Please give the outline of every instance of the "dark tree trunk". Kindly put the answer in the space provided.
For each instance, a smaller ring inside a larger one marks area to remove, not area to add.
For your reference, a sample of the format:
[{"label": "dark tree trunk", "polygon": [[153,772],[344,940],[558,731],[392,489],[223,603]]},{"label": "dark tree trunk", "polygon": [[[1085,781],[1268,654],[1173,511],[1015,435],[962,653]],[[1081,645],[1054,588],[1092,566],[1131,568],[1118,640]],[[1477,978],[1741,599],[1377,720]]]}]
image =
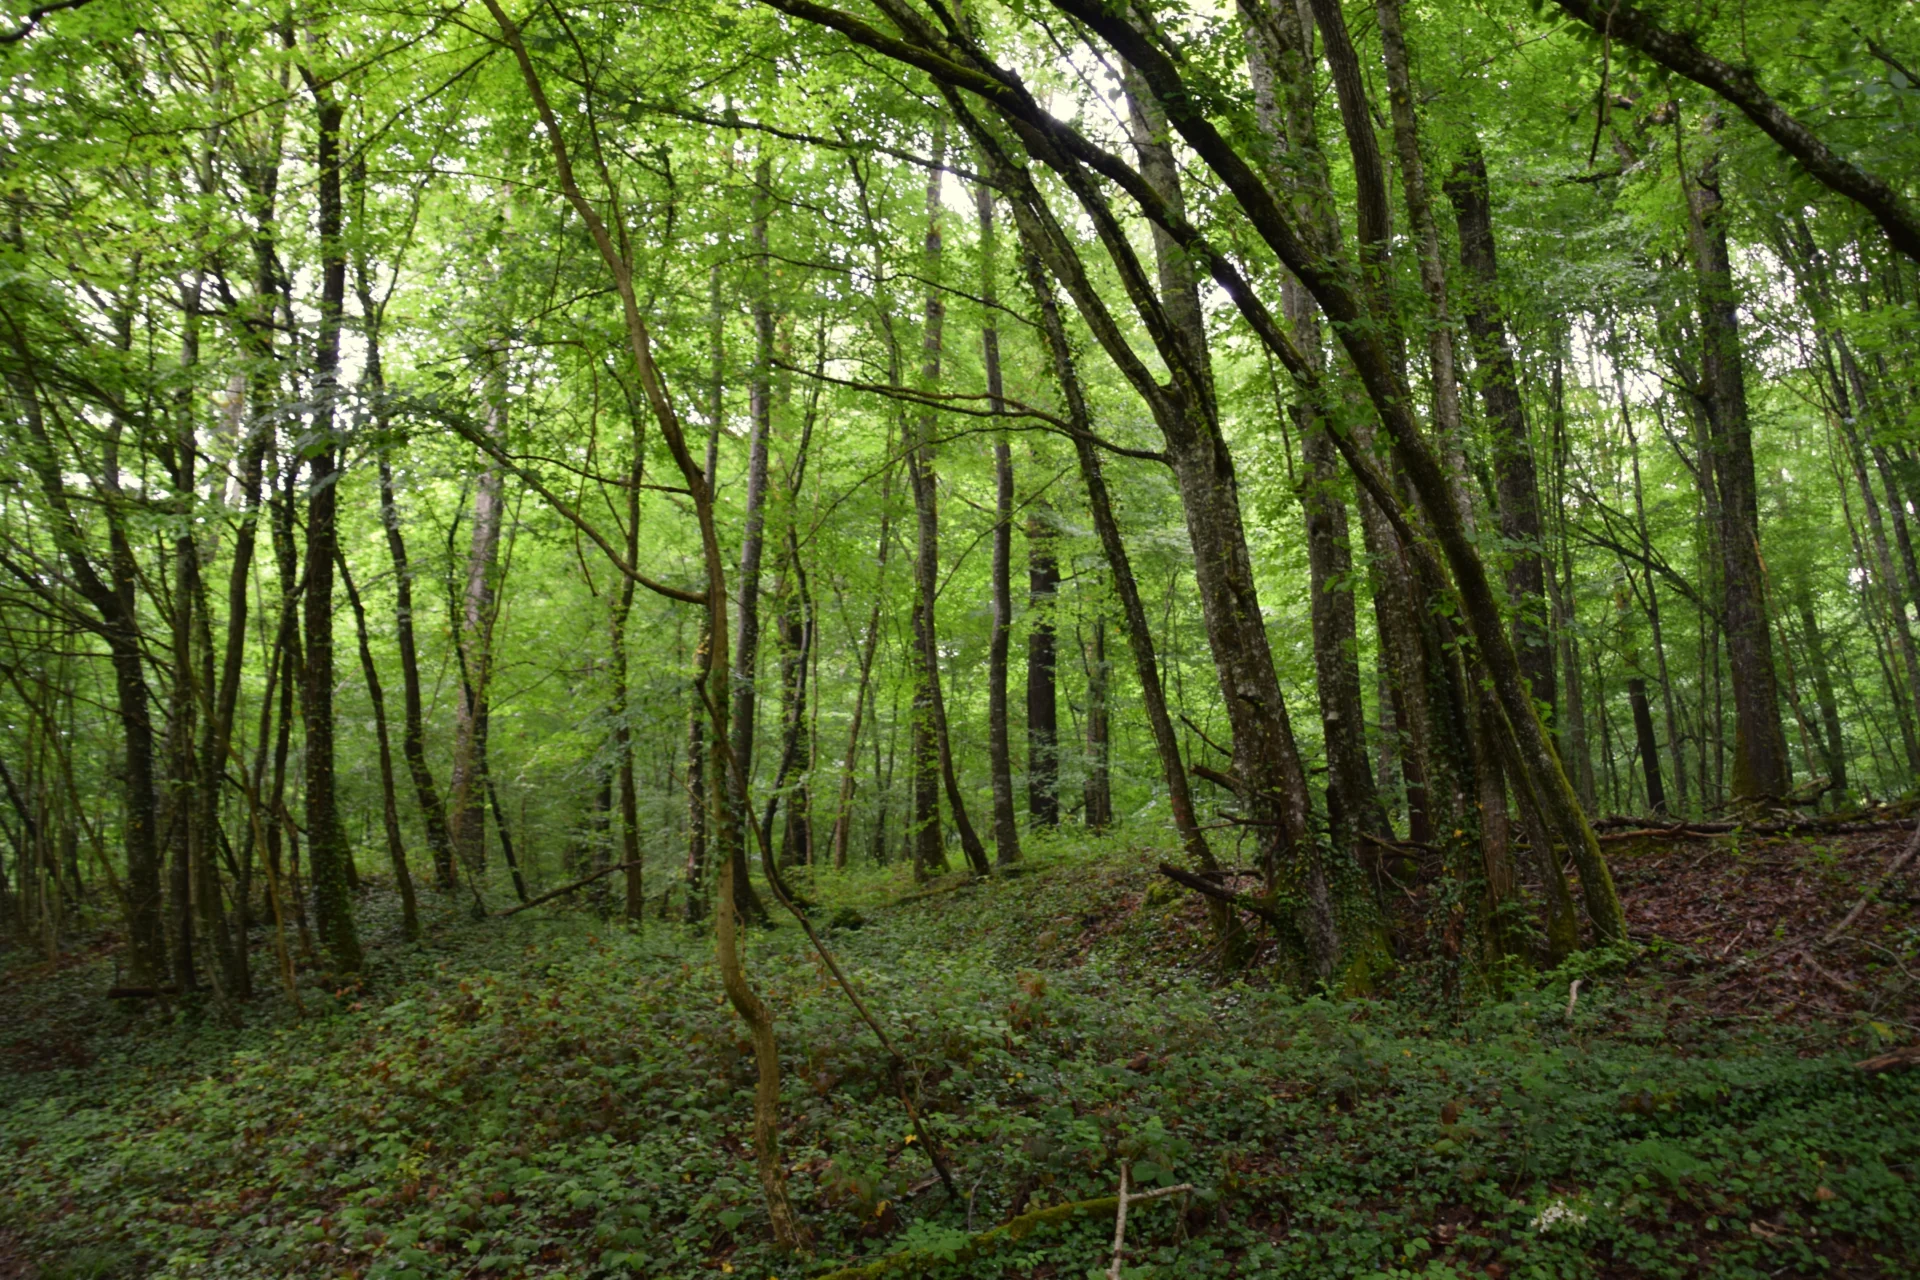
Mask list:
[{"label": "dark tree trunk", "polygon": [[315,360],[314,450],[309,465],[305,611],[305,770],[309,863],[320,935],[341,972],[358,972],[363,959],[354,923],[349,878],[350,852],[340,825],[335,789],[334,758],[332,599],[333,570],[337,547],[336,518],[340,472],[334,426],[338,381],[340,335],[347,267],[343,238],[339,132],[344,109],[318,89],[317,200],[321,263],[321,294]]},{"label": "dark tree trunk", "polygon": [[[614,768],[619,788],[619,860],[627,866],[623,874],[623,905],[625,919],[637,923],[644,918],[644,868],[640,865],[641,845],[631,726],[629,722],[627,631],[635,589],[633,576],[621,573],[615,592],[609,639],[614,757]],[[633,414],[634,442],[625,497],[623,554],[629,567],[638,563],[640,510],[639,495],[644,476],[645,440],[641,417],[636,409]]]},{"label": "dark tree trunk", "polygon": [[[708,857],[708,787],[713,784],[707,776],[705,735],[708,710],[702,706],[696,681],[690,712],[688,733],[687,810],[688,832],[685,919],[694,924],[704,917],[707,903],[705,885]],[[712,493],[717,483],[718,443],[725,410],[725,318],[720,267],[716,264],[710,272],[708,425],[703,473],[705,487]],[[710,667],[710,644],[704,635],[697,647],[695,666],[700,671]]]},{"label": "dark tree trunk", "polygon": [[1057,690],[1056,685],[1057,647],[1053,614],[1059,575],[1053,548],[1052,512],[1044,501],[1034,501],[1027,523],[1029,606],[1025,699],[1028,766],[1028,808],[1030,821],[1035,828],[1052,828],[1059,823]]},{"label": "dark tree trunk", "polygon": [[731,809],[739,820],[733,829],[733,843],[721,851],[733,867],[731,882],[736,913],[744,920],[759,920],[766,915],[751,887],[746,842],[752,815],[745,789],[752,780],[756,731],[760,577],[763,557],[770,441],[772,429],[772,367],[775,323],[771,293],[771,268],[767,250],[772,197],[770,161],[763,157],[755,168],[753,237],[755,253],[752,311],[756,352],[749,380],[750,439],[738,592],[738,625],[731,682],[730,745],[736,766],[726,773]]},{"label": "dark tree trunk", "polygon": [[1659,761],[1659,753],[1644,678],[1635,676],[1626,680],[1638,751],[1643,766],[1648,812],[1664,816],[1668,810]]}]

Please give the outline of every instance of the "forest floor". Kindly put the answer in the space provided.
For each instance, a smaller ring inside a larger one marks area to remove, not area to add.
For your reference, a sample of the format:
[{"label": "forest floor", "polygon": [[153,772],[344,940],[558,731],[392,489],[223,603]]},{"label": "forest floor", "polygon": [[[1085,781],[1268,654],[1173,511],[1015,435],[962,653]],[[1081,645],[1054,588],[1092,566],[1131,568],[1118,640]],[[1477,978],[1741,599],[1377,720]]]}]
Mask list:
[{"label": "forest floor", "polygon": [[304,973],[301,1018],[280,993],[257,996],[238,1030],[203,1006],[109,1003],[110,938],[54,962],[0,953],[0,1280],[100,1277],[806,1277],[892,1254],[911,1255],[894,1275],[1067,1278],[1107,1275],[1114,1230],[1110,1203],[986,1248],[972,1234],[1050,1207],[1113,1196],[1123,1160],[1136,1187],[1194,1187],[1129,1210],[1123,1277],[1908,1277],[1920,1273],[1920,1069],[1861,1069],[1920,1041],[1920,933],[1913,878],[1902,878],[1832,946],[1819,941],[1905,842],[1890,831],[1816,839],[1647,839],[1609,845],[1636,945],[1583,956],[1554,972],[1510,971],[1498,992],[1455,981],[1441,959],[1408,959],[1367,998],[1305,998],[1213,964],[1199,903],[1154,874],[1161,851],[1127,839],[1038,841],[1023,875],[916,888],[902,871],[823,877],[809,886],[832,947],[907,1055],[922,1112],[956,1167],[957,1195],[943,1189],[890,1088],[884,1059],[791,922],[749,933],[748,969],[780,1020],[788,1190],[814,1238],[803,1256],[772,1254],[751,1155],[752,1054],[721,993],[706,936],[663,921],[633,930],[563,906],[475,923],[455,904],[429,901],[426,941],[402,942],[390,894],[363,900],[371,968],[353,988]]}]

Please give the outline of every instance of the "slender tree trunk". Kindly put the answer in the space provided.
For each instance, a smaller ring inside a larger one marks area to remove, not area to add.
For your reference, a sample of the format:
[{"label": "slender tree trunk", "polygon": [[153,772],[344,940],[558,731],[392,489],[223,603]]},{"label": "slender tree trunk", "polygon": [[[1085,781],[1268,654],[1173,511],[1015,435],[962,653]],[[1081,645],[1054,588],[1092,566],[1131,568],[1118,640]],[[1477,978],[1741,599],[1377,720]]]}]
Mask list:
[{"label": "slender tree trunk", "polygon": [[381,340],[382,308],[376,303],[366,258],[356,257],[356,288],[361,311],[366,349],[364,383],[371,404],[378,448],[380,518],[394,572],[396,647],[401,667],[403,716],[401,750],[421,816],[438,889],[446,893],[455,890],[453,855],[445,806],[426,756],[423,695],[413,617],[413,576],[396,497],[391,451],[396,446],[385,390]]},{"label": "slender tree trunk", "polygon": [[404,840],[400,826],[397,795],[384,693],[369,642],[365,609],[352,579],[343,553],[338,555],[338,566],[355,620],[360,662],[374,716],[381,783],[383,829],[396,884],[402,902],[404,935],[411,942],[421,937],[415,890],[406,858]]},{"label": "slender tree trunk", "polygon": [[[876,577],[873,586],[873,602],[862,634],[856,695],[841,773],[837,813],[831,839],[832,860],[836,869],[845,869],[851,836],[857,755],[867,704],[871,697],[871,677],[880,637],[882,603],[884,599],[885,572],[892,541],[891,521],[893,468],[889,465],[883,473],[881,484],[881,523],[875,559]],[[892,435],[889,431],[887,446],[891,455]]]},{"label": "slender tree trunk", "polygon": [[[942,692],[936,618],[938,587],[938,494],[934,469],[934,415],[930,409],[916,418],[917,436],[907,458],[917,514],[915,572],[917,600],[913,615],[917,653],[915,769],[933,768],[935,774],[925,782],[915,773],[916,858],[922,875],[947,866],[938,822],[937,794],[944,783],[950,814],[969,865],[978,874],[986,874],[992,866],[968,816],[959,787]],[[937,116],[926,200],[928,224],[923,257],[928,290],[923,331],[923,389],[936,391],[940,377],[945,304],[939,284],[942,264],[941,192],[946,146],[946,117]]]},{"label": "slender tree trunk", "polygon": [[731,683],[731,750],[738,768],[721,774],[735,790],[728,797],[739,818],[723,854],[735,866],[730,881],[739,915],[751,921],[766,916],[750,884],[745,823],[752,821],[746,790],[752,780],[757,719],[760,581],[764,545],[770,440],[772,429],[772,367],[775,324],[772,301],[768,239],[772,197],[770,161],[763,156],[756,165],[752,232],[755,254],[751,309],[755,338],[755,358],[749,381],[750,432],[746,498],[739,570],[738,632]]},{"label": "slender tree trunk", "polygon": [[[1310,833],[1306,777],[1273,665],[1246,542],[1233,463],[1220,429],[1197,281],[1187,255],[1157,226],[1154,241],[1161,296],[1170,331],[1168,347],[1178,365],[1178,414],[1163,412],[1162,421],[1195,555],[1195,575],[1224,702],[1233,728],[1234,772],[1242,784],[1247,814],[1259,833],[1263,866],[1271,884],[1296,886],[1303,900],[1296,919],[1307,957],[1320,978],[1331,978],[1342,948],[1325,866]],[[1128,77],[1129,124],[1143,176],[1171,206],[1183,204],[1166,112],[1135,76]]]},{"label": "slender tree trunk", "polygon": [[1092,624],[1091,638],[1083,653],[1087,684],[1087,706],[1085,732],[1087,755],[1086,777],[1083,788],[1083,819],[1089,830],[1103,832],[1113,824],[1113,812],[1110,769],[1109,668],[1106,646],[1106,619],[1097,615]]},{"label": "slender tree trunk", "polygon": [[[1011,543],[1014,482],[1010,443],[1004,431],[993,441],[996,493],[990,584],[992,627],[989,648],[988,695],[989,760],[993,799],[993,824],[997,863],[1006,865],[1020,860],[1019,825],[1016,813],[1010,742],[1008,683],[1011,625]],[[991,188],[982,183],[974,188],[980,231],[983,311],[982,348],[990,407],[996,412],[1003,411],[1003,386],[996,315],[994,196]]]},{"label": "slender tree trunk", "polygon": [[[644,919],[644,883],[631,726],[629,722],[627,630],[636,585],[631,576],[622,574],[616,587],[609,639],[614,755],[614,767],[618,782],[620,823],[619,858],[627,866],[623,874],[624,918],[637,923]],[[638,564],[640,486],[644,477],[644,435],[637,412],[634,416],[634,442],[624,506],[624,554],[627,565]]]},{"label": "slender tree trunk", "polygon": [[1645,678],[1638,676],[1627,679],[1627,688],[1638,750],[1643,767],[1648,811],[1656,815],[1665,815],[1668,810],[1659,761],[1659,752],[1648,701]]},{"label": "slender tree trunk", "polygon": [[[689,716],[687,784],[688,843],[686,869],[686,921],[694,924],[704,917],[706,906],[705,880],[708,860],[708,788],[716,784],[707,777],[704,735],[708,711],[700,705],[697,683]],[[725,317],[720,266],[716,265],[710,271],[708,426],[703,474],[705,487],[711,492],[717,484],[718,444],[725,411]],[[703,668],[711,661],[704,638],[697,648],[696,663]]]}]

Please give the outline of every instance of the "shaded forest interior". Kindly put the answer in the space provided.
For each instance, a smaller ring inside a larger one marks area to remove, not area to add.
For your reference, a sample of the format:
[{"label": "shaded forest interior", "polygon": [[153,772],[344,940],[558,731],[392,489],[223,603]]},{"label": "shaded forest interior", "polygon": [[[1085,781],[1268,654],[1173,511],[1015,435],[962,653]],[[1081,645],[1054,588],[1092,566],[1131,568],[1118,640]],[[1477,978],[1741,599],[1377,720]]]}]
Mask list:
[{"label": "shaded forest interior", "polygon": [[1236,5],[491,0],[412,9],[61,0],[0,21],[0,1277],[116,1276],[1432,1276],[1912,1276],[1920,1262],[1920,155],[1920,17],[1911,4],[1661,6],[1236,0]]}]

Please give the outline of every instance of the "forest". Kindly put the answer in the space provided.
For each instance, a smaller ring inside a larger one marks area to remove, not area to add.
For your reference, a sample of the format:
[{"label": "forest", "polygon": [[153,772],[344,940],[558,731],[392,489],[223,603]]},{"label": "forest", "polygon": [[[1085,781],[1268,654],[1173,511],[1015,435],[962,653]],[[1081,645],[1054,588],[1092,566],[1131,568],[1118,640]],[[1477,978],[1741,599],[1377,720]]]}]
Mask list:
[{"label": "forest", "polygon": [[106,1277],[1323,1277],[1524,1280],[1920,1275],[1920,6],[1911,1],[1233,0],[10,0],[0,28],[0,1280]]}]

